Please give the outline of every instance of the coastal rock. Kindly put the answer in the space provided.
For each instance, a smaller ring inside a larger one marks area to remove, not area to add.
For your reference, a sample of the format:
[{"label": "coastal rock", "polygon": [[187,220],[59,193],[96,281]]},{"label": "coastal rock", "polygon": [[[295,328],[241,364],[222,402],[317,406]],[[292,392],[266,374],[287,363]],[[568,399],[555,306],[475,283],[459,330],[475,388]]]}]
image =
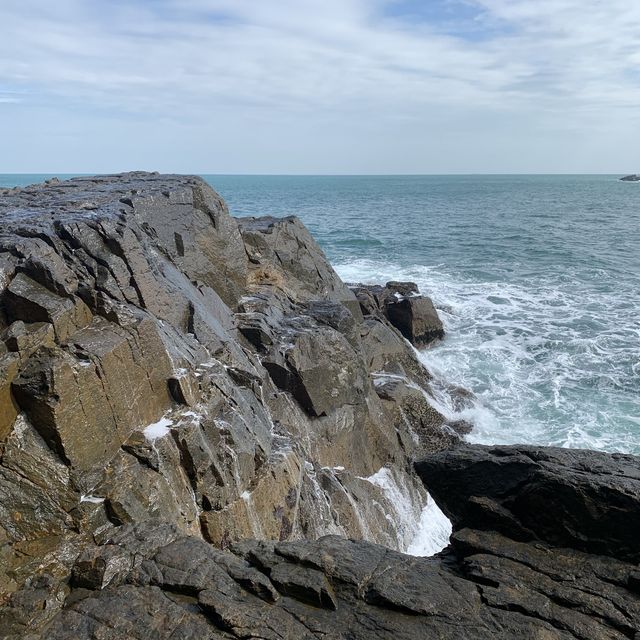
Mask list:
[{"label": "coastal rock", "polygon": [[257,286],[266,285],[275,289],[300,302],[310,300],[328,300],[340,303],[350,310],[356,319],[360,320],[361,316],[355,296],[340,279],[332,268],[321,250],[298,218],[292,216],[281,219],[268,217],[237,219],[249,261],[248,284]]},{"label": "coastal rock", "polygon": [[431,299],[420,294],[416,283],[390,281],[384,287],[373,285],[350,285],[359,302],[362,313],[366,316],[381,316],[385,318],[410,342],[418,347],[424,347],[435,340],[444,338],[444,328]]},{"label": "coastal rock", "polygon": [[[199,178],[136,173],[55,182],[3,192],[0,202],[0,637],[15,640],[202,638],[468,639],[505,638],[602,640],[637,638],[640,627],[639,523],[640,471],[637,457],[537,447],[482,447],[461,444],[459,436],[469,425],[449,420],[435,408],[432,378],[406,340],[422,345],[443,335],[436,313],[412,282],[347,288],[297,218],[233,220],[220,197]],[[427,488],[455,526],[449,547],[432,558],[406,556],[427,501]],[[470,392],[438,382],[458,409],[469,407]]]},{"label": "coastal rock", "polygon": [[454,524],[484,530],[494,530],[512,538],[525,541],[539,540],[558,546],[570,547],[589,553],[611,556],[634,563],[640,562],[640,540],[636,534],[640,529],[640,468],[637,458],[626,455],[543,447],[497,447],[464,446],[435,454],[417,464],[417,471],[444,509],[455,500],[456,508],[448,513]]},{"label": "coastal rock", "polygon": [[636,174],[631,174],[620,178],[621,181],[630,182],[635,182],[640,181],[640,175]]},{"label": "coastal rock", "polygon": [[[451,444],[451,434],[444,417],[430,406],[432,377],[384,314],[364,318],[354,293],[339,278],[301,222],[295,218],[233,219],[219,196],[201,178],[131,172],[112,176],[85,177],[5,191],[0,196],[0,597],[19,619],[25,601],[58,603],[37,616],[40,625],[64,603],[71,583],[75,619],[88,634],[98,628],[87,590],[111,590],[128,565],[117,553],[94,551],[95,540],[112,539],[123,529],[165,519],[180,532],[226,549],[239,538],[262,537],[277,541],[312,539],[331,534],[362,538],[404,550],[428,496],[411,465],[416,456]],[[281,588],[327,604],[332,597],[320,578],[308,581],[294,571],[282,576]],[[167,597],[151,586],[143,592],[130,593],[130,613],[150,617]],[[235,608],[208,589],[203,608],[233,617]],[[382,392],[379,381],[388,374],[412,392]],[[110,620],[110,635],[134,632]],[[410,505],[403,511],[396,509],[397,490]],[[126,598],[114,595],[108,607],[121,606]],[[49,586],[33,587],[40,577]]]},{"label": "coastal rock", "polygon": [[[152,637],[271,638],[332,638],[350,640],[431,638],[477,640],[492,638],[615,640],[636,638],[640,623],[640,595],[636,560],[629,562],[629,544],[617,546],[624,534],[617,528],[620,492],[637,505],[640,461],[634,457],[532,447],[495,447],[463,446],[429,455],[417,466],[455,525],[450,548],[431,558],[411,557],[376,544],[329,535],[314,541],[284,541],[244,540],[223,551],[158,523],[122,527],[117,535],[89,548],[75,560],[70,589],[39,620],[42,633],[32,637],[58,640],[82,637]],[[500,494],[525,505],[537,483],[552,482],[561,503],[547,502],[546,511],[557,516],[547,518],[532,541],[520,541],[521,526],[495,530],[492,517],[482,519],[469,505],[474,499],[490,501]],[[565,544],[567,521],[584,517],[583,498],[591,488],[613,500],[599,504],[600,545],[608,554],[589,553]],[[12,596],[2,612],[6,637],[17,638],[25,601],[41,603],[55,591],[50,580],[48,589],[33,590],[36,583]],[[541,540],[545,537],[564,541],[560,546]]]}]

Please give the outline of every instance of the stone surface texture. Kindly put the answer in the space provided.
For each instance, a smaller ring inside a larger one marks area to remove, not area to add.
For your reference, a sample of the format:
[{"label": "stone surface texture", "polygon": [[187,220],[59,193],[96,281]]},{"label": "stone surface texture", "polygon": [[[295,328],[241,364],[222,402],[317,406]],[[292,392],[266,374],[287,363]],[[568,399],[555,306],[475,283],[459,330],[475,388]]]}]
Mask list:
[{"label": "stone surface texture", "polygon": [[[0,192],[0,602],[46,568],[52,584],[69,570],[70,549],[81,549],[84,540],[149,520],[172,522],[182,534],[199,537],[221,549],[247,536],[278,541],[310,539],[333,533],[404,549],[416,527],[387,515],[396,513],[392,495],[371,478],[383,469],[409,503],[416,521],[427,495],[411,464],[416,457],[446,445],[451,437],[445,418],[432,407],[431,377],[401,334],[385,317],[364,317],[355,295],[338,277],[304,226],[295,218],[233,219],[221,198],[200,177],[133,173],[68,180]],[[84,561],[78,584],[98,584],[97,571],[120,572],[118,557]]]},{"label": "stone surface texture", "polygon": [[[469,430],[465,422],[448,423],[433,405],[432,378],[407,340],[421,346],[443,335],[432,304],[410,283],[390,283],[385,287],[345,286],[297,218],[233,219],[219,196],[199,178],[135,173],[71,180],[0,192],[0,638],[9,640],[302,639],[609,639],[640,638],[640,470],[637,457],[530,447],[481,447],[462,444],[459,434]],[[455,525],[450,547],[431,559],[405,555],[429,489]],[[464,407],[468,392],[451,386],[452,403]]]},{"label": "stone surface texture", "polygon": [[[13,593],[1,611],[0,633],[5,637],[55,640],[143,638],[207,638],[334,639],[346,640],[438,638],[456,640],[500,638],[591,640],[638,638],[640,619],[640,576],[637,563],[627,557],[637,552],[638,542],[617,552],[620,493],[635,515],[640,508],[639,461],[629,456],[613,458],[605,454],[525,448],[462,446],[446,453],[429,454],[417,468],[456,525],[450,546],[434,558],[411,557],[377,544],[331,535],[312,541],[242,540],[222,551],[198,537],[185,535],[177,525],[151,520],[112,529],[66,551],[71,569],[63,581],[53,567]],[[508,517],[510,506],[505,506],[498,532],[494,527],[498,506],[476,512],[468,510],[468,502],[527,503],[529,496],[550,481],[564,498],[560,507],[547,503],[547,510],[560,516],[543,523],[523,541],[522,524]],[[590,486],[614,499],[599,506],[599,526],[610,531],[608,554],[590,553],[565,543],[567,521],[582,518]],[[514,464],[525,481],[513,483]],[[564,540],[560,546],[546,540]]]}]

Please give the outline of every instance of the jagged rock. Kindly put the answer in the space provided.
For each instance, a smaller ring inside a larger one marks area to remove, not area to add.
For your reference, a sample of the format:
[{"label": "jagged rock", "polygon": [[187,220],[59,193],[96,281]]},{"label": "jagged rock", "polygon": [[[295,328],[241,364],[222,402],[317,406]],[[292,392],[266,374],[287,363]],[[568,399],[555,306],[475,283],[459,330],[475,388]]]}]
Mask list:
[{"label": "jagged rock", "polygon": [[[299,502],[299,480],[302,470],[302,462],[295,453],[289,451],[274,456],[278,461],[269,465],[267,469],[254,480],[251,490],[243,492],[240,497],[221,509],[204,511],[201,515],[201,522],[205,539],[221,547],[228,545],[229,541],[253,536],[262,538],[284,540],[290,538]],[[261,504],[270,504],[271,508],[267,510],[261,508]]]},{"label": "jagged rock", "polygon": [[353,351],[344,337],[336,331],[327,327],[318,327],[315,331],[301,333],[294,337],[293,345],[285,355],[286,367],[275,362],[263,361],[275,383],[280,388],[290,392],[307,412],[312,416],[326,415],[333,410],[348,404],[354,404],[362,400],[365,391],[367,372],[353,356]]},{"label": "jagged rock", "polygon": [[414,295],[410,296],[402,296],[388,301],[386,305],[386,314],[392,325],[399,329],[403,336],[416,346],[424,346],[437,339],[441,339],[444,335],[442,323],[431,300],[421,296]]},{"label": "jagged rock", "polygon": [[11,389],[12,383],[19,371],[19,357],[14,354],[5,353],[0,353],[0,442],[9,434],[17,416],[19,408],[13,396]]},{"label": "jagged rock", "polygon": [[103,589],[113,581],[118,580],[119,576],[125,576],[132,568],[133,562],[129,553],[114,544],[101,547],[87,549],[79,556],[74,565],[71,580],[74,588]]},{"label": "jagged rock", "polygon": [[23,321],[29,323],[39,322],[50,323],[53,327],[57,341],[64,342],[75,332],[91,323],[91,313],[82,300],[73,300],[62,298],[33,280],[23,273],[18,273],[11,281],[5,292],[5,312],[9,321]]},{"label": "jagged rock", "polygon": [[53,348],[55,345],[55,335],[54,326],[47,322],[38,322],[25,324],[23,321],[16,321],[11,324],[6,332],[5,339],[5,343],[8,350],[19,354],[22,360],[30,357],[39,347],[44,346]]},{"label": "jagged rock", "polygon": [[433,341],[444,337],[444,331],[442,323],[430,298],[420,295],[417,285],[412,282],[402,282],[390,281],[384,287],[377,285],[350,285],[358,300],[362,311],[365,316],[385,317],[404,337],[417,347],[425,346]]},{"label": "jagged rock", "polygon": [[114,455],[123,441],[136,426],[154,422],[170,406],[167,382],[171,367],[156,328],[150,321],[143,320],[129,332],[112,323],[97,318],[94,323],[73,335],[74,355],[61,349],[43,347],[34,353],[12,385],[13,393],[18,403],[54,451],[76,468],[87,470]]},{"label": "jagged rock", "polygon": [[[363,317],[357,299],[336,274],[308,232],[296,218],[233,220],[219,196],[197,177],[136,173],[69,180],[6,191],[0,197],[0,599],[11,622],[5,635],[25,635],[29,625],[42,630],[64,605],[64,612],[46,632],[50,637],[94,634],[106,637],[181,637],[181,633],[215,637],[250,633],[298,638],[317,633],[307,625],[307,602],[321,603],[326,616],[341,597],[331,579],[293,567],[278,569],[281,593],[256,567],[227,552],[213,560],[224,569],[224,593],[213,583],[186,602],[161,581],[125,585],[157,551],[188,534],[202,541],[193,556],[200,559],[204,538],[225,549],[241,537],[258,536],[284,541],[335,533],[406,548],[412,531],[380,477],[405,493],[415,519],[427,497],[410,464],[420,452],[446,446],[451,440],[443,417],[429,407],[431,376],[384,314]],[[394,393],[380,393],[374,384],[384,372],[398,376],[416,398],[416,403]],[[172,522],[175,530],[168,538],[144,528],[159,519]],[[173,613],[154,628],[154,616],[165,609]],[[180,627],[174,605],[189,613]],[[135,542],[123,535],[133,528],[141,535]],[[119,606],[125,611],[121,620],[112,619]],[[49,587],[34,587],[40,577]],[[139,614],[141,630],[132,621]]]},{"label": "jagged rock", "polygon": [[169,390],[174,400],[179,403],[187,406],[194,407],[197,405],[200,399],[200,393],[197,380],[193,374],[186,370],[181,370],[168,379]]},{"label": "jagged rock", "polygon": [[280,290],[294,300],[303,301],[323,299],[341,303],[348,308],[357,320],[361,320],[360,308],[355,296],[332,269],[323,253],[299,219],[292,216],[280,219],[270,217],[238,219],[250,264],[249,269],[249,283],[257,286],[267,285]]},{"label": "jagged rock", "polygon": [[73,519],[69,513],[79,500],[71,487],[69,470],[52,452],[38,433],[24,416],[19,416],[11,433],[3,444],[2,461],[0,468],[0,540],[13,540],[17,542],[48,535],[54,536],[74,527]]},{"label": "jagged rock", "polygon": [[[21,637],[29,626],[35,639],[64,640],[72,638],[249,638],[332,638],[350,640],[431,638],[481,640],[492,638],[619,640],[636,637],[640,618],[636,565],[618,557],[598,555],[541,541],[524,542],[491,530],[468,528],[479,520],[461,497],[470,489],[472,477],[477,482],[474,496],[490,499],[503,487],[513,500],[528,498],[532,483],[554,480],[559,495],[574,496],[558,504],[556,530],[565,531],[567,519],[581,513],[580,500],[575,500],[577,486],[603,488],[611,497],[619,490],[637,498],[638,458],[538,448],[459,447],[452,452],[432,454],[419,465],[428,481],[443,473],[457,492],[439,494],[441,503],[457,524],[450,549],[432,558],[411,557],[374,544],[329,535],[316,541],[276,542],[248,540],[231,545],[231,551],[220,551],[202,541],[181,535],[175,527],[155,524],[124,526],[73,561],[72,591],[58,578],[42,578],[14,594],[0,612],[0,631],[11,640]],[[619,501],[600,505],[601,525],[616,523]],[[526,463],[533,470],[528,482],[511,482]],[[610,525],[609,551],[614,552],[622,534]],[[543,528],[549,534],[552,518]]]}]

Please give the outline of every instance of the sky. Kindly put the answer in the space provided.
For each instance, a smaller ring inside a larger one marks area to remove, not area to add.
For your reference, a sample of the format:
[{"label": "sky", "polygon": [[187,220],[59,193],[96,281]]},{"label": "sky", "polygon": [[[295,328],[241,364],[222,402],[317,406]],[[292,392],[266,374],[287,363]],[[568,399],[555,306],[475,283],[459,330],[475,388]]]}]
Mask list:
[{"label": "sky", "polygon": [[40,172],[87,173],[141,169],[187,173],[264,174],[621,173],[640,171],[640,3],[627,0],[54,0],[0,0],[0,173]]}]

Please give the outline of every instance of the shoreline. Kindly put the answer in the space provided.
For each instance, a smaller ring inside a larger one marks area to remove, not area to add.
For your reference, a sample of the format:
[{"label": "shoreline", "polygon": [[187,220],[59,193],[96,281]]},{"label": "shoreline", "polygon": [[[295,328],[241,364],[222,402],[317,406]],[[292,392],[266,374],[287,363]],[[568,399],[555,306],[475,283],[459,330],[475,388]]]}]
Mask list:
[{"label": "shoreline", "polygon": [[[437,394],[445,391],[458,407],[470,406],[470,392],[435,379],[414,350],[443,338],[443,327],[432,302],[411,282],[388,281],[385,286],[344,284],[304,225],[295,217],[232,218],[223,199],[198,177],[135,172],[0,191],[0,409],[0,550],[5,568],[0,575],[0,637],[64,640],[99,635],[109,640],[153,632],[158,637],[322,637],[344,628],[355,638],[459,637],[461,626],[468,638],[565,637],[568,628],[586,638],[624,637],[640,615],[633,597],[640,549],[617,525],[622,510],[630,523],[640,512],[640,469],[637,458],[541,447],[485,447],[463,443],[469,424],[438,411]],[[432,558],[409,557],[396,551],[416,544],[416,527],[430,525],[442,536],[444,521],[427,500],[427,489],[454,524],[451,546]],[[615,589],[598,600],[565,590],[567,579],[601,593],[601,567],[616,563]],[[570,577],[558,581],[546,571],[547,556]],[[589,533],[585,540],[570,533],[577,518]],[[509,587],[515,579],[526,586],[524,600]],[[576,563],[594,566],[593,575],[575,574]],[[537,509],[550,510],[550,518],[536,520]],[[562,604],[546,605],[560,589]]]}]

